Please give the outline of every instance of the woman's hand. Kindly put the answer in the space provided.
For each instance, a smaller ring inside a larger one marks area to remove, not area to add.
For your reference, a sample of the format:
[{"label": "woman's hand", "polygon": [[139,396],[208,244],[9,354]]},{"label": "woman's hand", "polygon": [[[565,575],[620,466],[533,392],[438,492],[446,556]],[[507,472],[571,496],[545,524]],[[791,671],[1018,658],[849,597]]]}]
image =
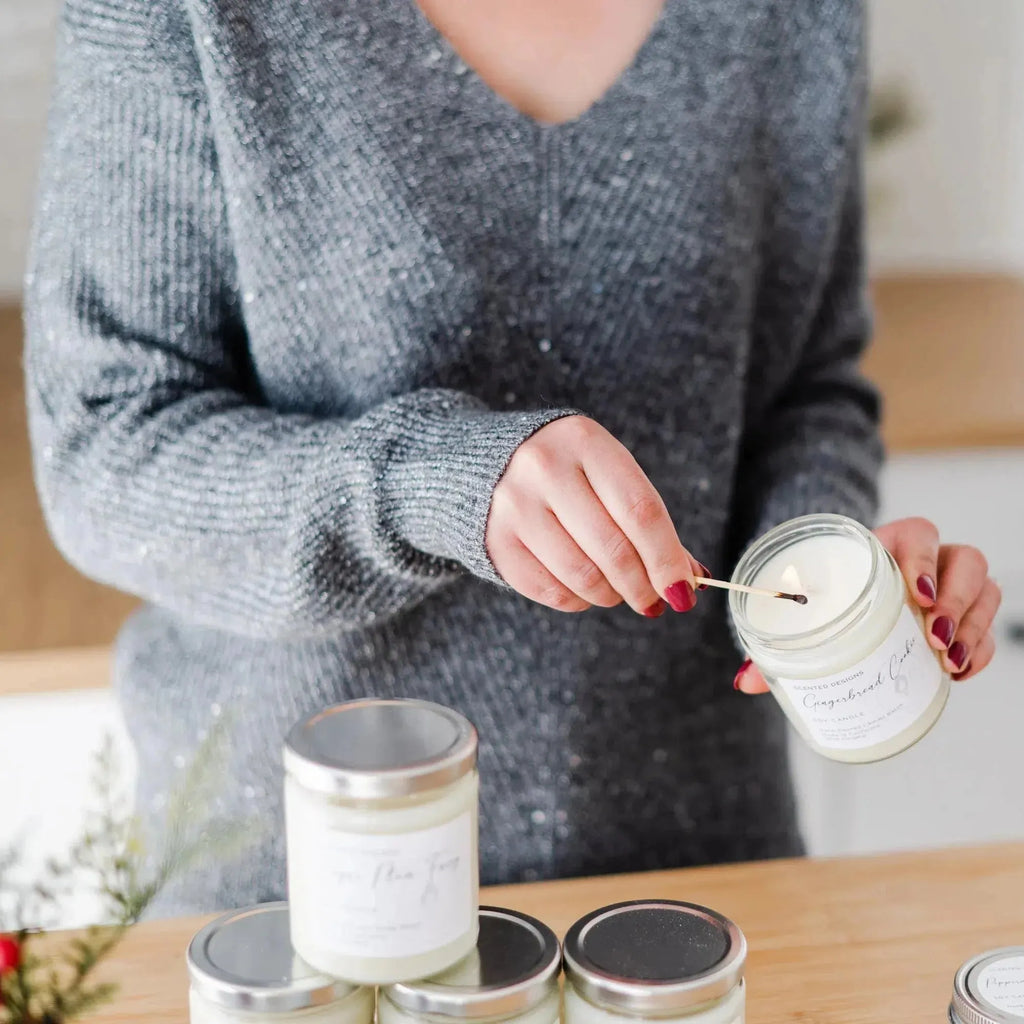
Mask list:
[{"label": "woman's hand", "polygon": [[[1001,590],[988,575],[988,561],[977,548],[964,545],[941,545],[936,527],[925,518],[908,518],[878,527],[875,534],[896,560],[916,601],[925,612],[925,630],[934,650],[941,651],[945,668],[958,680],[970,678],[988,665],[996,649],[991,626],[1001,601]],[[767,686],[760,672],[748,661],[739,669],[734,686],[746,693],[765,693]]]},{"label": "woman's hand", "polygon": [[486,549],[500,576],[519,593],[548,607],[567,612],[580,612],[594,605],[610,608],[625,601],[638,613],[654,618],[665,611],[665,598],[676,611],[688,611],[695,605],[694,578],[702,569],[681,544],[663,501],[627,449],[596,422],[579,415],[556,420],[538,431],[517,449],[494,492],[486,532]]}]

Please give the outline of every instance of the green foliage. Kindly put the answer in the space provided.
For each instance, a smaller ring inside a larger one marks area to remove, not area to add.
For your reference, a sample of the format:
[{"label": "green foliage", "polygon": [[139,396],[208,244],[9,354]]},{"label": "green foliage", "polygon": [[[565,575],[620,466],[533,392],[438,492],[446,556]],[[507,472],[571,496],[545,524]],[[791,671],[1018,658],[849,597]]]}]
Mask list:
[{"label": "green foliage", "polygon": [[917,122],[917,115],[906,89],[898,83],[890,82],[877,85],[872,91],[869,100],[867,131],[868,143],[873,150],[878,150],[913,129]]},{"label": "green foliage", "polygon": [[[0,850],[0,932],[12,935],[21,946],[21,961],[17,969],[0,976],[0,1024],[60,1024],[89,1014],[116,995],[117,983],[94,980],[95,970],[111,953],[169,883],[205,861],[234,858],[256,838],[254,820],[220,821],[209,812],[219,779],[223,777],[227,751],[227,721],[222,719],[204,742],[167,803],[164,845],[152,859],[145,855],[139,825],[117,790],[119,767],[113,742],[108,738],[96,756],[93,781],[99,807],[85,822],[82,834],[63,858],[52,858],[46,865],[42,877],[28,885],[17,880],[18,849]],[[46,955],[36,952],[70,893],[85,888],[100,895],[104,924],[66,937],[62,943],[53,936],[46,942]]]}]

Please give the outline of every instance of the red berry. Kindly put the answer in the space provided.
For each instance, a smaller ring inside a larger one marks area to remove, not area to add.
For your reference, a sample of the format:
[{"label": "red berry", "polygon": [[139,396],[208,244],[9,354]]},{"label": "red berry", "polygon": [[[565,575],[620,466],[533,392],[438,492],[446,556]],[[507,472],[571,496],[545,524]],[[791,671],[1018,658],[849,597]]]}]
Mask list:
[{"label": "red berry", "polygon": [[14,938],[7,936],[0,936],[0,975],[17,969],[20,963],[21,957],[21,948],[18,942]]}]

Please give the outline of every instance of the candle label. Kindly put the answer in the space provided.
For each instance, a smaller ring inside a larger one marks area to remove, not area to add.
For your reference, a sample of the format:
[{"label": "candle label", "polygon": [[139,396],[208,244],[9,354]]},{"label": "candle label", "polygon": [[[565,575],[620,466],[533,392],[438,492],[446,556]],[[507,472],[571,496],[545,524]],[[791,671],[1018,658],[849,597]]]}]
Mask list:
[{"label": "candle label", "polygon": [[474,818],[469,810],[446,823],[426,829],[396,834],[365,834],[324,827],[320,813],[311,813],[306,801],[296,801],[289,808],[289,827],[295,837],[289,848],[298,854],[296,869],[303,873],[306,887],[317,894],[318,907],[310,922],[314,943],[343,956],[396,958],[431,952],[457,940],[473,928],[477,911],[474,901]]},{"label": "candle label", "polygon": [[979,973],[976,984],[977,993],[987,1002],[1000,1011],[1024,1017],[1024,956],[1011,956],[988,964]]},{"label": "candle label", "polygon": [[935,699],[942,683],[942,669],[910,607],[904,606],[892,631],[871,655],[840,673],[815,679],[776,679],[816,743],[825,748],[852,750],[865,748],[888,741],[910,727]]}]

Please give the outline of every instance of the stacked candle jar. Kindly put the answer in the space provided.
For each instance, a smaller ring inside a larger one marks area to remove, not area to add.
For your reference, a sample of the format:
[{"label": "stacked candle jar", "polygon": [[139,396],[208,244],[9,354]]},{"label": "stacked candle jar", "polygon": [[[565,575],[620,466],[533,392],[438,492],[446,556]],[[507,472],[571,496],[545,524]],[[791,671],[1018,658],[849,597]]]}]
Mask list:
[{"label": "stacked candle jar", "polygon": [[[260,1021],[342,1024],[556,1023],[563,1013],[559,989],[562,951],[553,930],[532,917],[506,909],[478,906],[476,731],[455,711],[422,701],[369,699],[330,707],[295,726],[285,744],[285,803],[290,903],[271,903],[232,912],[210,923],[193,938],[188,951],[192,1024],[255,1024]],[[569,1024],[617,1024],[618,1019],[687,1017],[688,1024],[743,1024],[745,941],[736,926],[711,910],[687,904],[662,901],[608,906],[585,917],[570,929],[566,952],[568,976],[566,1015]]]},{"label": "stacked candle jar", "polygon": [[380,986],[380,1021],[390,1024],[457,1019],[552,1024],[558,1019],[561,952],[556,935],[545,925],[521,913],[478,905],[478,814],[477,735],[471,723],[454,711],[424,701],[367,699],[330,707],[293,727],[285,743],[285,799],[289,903],[266,904],[226,914],[205,927],[193,939],[188,952],[191,1018],[194,1024],[251,1024],[256,1021],[372,1024],[377,1000],[374,986]]}]

